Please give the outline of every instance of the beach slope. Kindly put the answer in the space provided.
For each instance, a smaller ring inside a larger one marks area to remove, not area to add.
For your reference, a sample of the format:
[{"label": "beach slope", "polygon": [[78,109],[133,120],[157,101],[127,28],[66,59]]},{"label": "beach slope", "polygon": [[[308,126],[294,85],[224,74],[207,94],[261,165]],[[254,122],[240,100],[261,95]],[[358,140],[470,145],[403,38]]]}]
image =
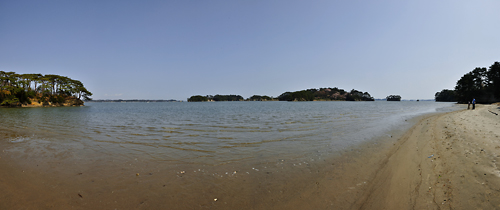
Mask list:
[{"label": "beach slope", "polygon": [[496,164],[500,156],[500,110],[497,105],[480,106],[475,110],[465,110],[439,115],[435,115],[422,120],[403,136],[393,148],[373,179],[372,183],[352,208],[357,209],[495,209],[500,208],[500,171]]}]

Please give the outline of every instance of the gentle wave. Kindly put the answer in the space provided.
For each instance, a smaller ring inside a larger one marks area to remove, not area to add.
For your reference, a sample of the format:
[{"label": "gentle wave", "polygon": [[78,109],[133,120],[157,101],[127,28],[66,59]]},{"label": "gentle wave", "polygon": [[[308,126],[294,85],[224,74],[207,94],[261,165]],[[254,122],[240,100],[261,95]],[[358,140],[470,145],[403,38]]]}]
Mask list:
[{"label": "gentle wave", "polygon": [[395,126],[403,126],[407,124],[405,120],[413,116],[453,107],[452,103],[416,102],[316,102],[297,103],[275,102],[230,102],[226,103],[151,103],[146,105],[141,103],[87,103],[85,107],[34,109],[7,109],[0,111],[0,126],[8,131],[24,131],[24,136],[6,139],[11,143],[36,142],[33,136],[54,143],[76,143],[89,149],[112,155],[117,154],[125,156],[144,154],[156,160],[192,162],[197,161],[212,164],[222,164],[226,161],[234,161],[258,157],[275,155],[300,158],[307,154],[316,154],[318,150],[326,154],[333,153],[342,148],[369,140]]}]

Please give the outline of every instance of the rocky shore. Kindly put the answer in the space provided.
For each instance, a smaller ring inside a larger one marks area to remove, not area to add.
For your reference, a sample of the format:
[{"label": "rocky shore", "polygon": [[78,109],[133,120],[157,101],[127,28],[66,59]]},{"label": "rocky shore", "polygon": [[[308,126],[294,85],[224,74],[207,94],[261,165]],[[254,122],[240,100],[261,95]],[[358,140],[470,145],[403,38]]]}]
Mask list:
[{"label": "rocky shore", "polygon": [[75,97],[67,97],[61,102],[54,102],[45,100],[43,101],[39,99],[35,98],[30,98],[31,103],[27,103],[23,104],[18,102],[16,103],[11,104],[8,106],[0,106],[0,108],[5,107],[12,107],[10,108],[17,107],[59,107],[80,106],[84,106],[84,101],[79,99]]},{"label": "rocky shore", "polygon": [[32,100],[32,102],[31,104],[21,105],[21,107],[56,107],[75,106],[84,106],[84,102],[82,100],[72,97],[71,98],[67,98],[63,103],[59,103],[47,102],[48,101],[43,102],[36,100]]}]

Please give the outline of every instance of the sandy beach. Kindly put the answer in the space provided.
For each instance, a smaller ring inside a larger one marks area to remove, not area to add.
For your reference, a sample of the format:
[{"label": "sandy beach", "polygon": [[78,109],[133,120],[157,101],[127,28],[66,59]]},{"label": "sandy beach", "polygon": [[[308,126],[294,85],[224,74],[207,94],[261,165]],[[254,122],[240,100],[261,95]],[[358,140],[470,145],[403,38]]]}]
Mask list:
[{"label": "sandy beach", "polygon": [[[500,157],[500,110],[497,105],[478,105],[475,110],[462,110],[449,113],[428,115],[416,119],[415,124],[409,131],[393,131],[391,136],[354,148],[323,164],[321,170],[311,171],[300,177],[276,175],[270,171],[258,176],[252,176],[236,171],[230,179],[215,178],[196,183],[199,177],[196,173],[187,173],[196,170],[187,166],[185,172],[173,174],[169,171],[162,171],[153,163],[140,164],[134,167],[110,167],[117,164],[101,160],[95,161],[64,159],[65,154],[59,151],[49,160],[29,160],[19,152],[1,150],[0,158],[0,209],[496,209],[500,208],[500,170],[495,163]],[[189,192],[185,192],[186,187],[180,188],[173,184],[188,186]],[[231,171],[232,165],[222,166],[227,171]]]},{"label": "sandy beach", "polygon": [[398,145],[392,148],[386,163],[382,166],[375,176],[372,184],[362,197],[358,200],[356,208],[365,209],[495,209],[500,208],[500,171],[496,164],[500,151],[500,117],[497,115],[500,111],[496,105],[479,106],[476,110],[465,110],[442,115],[433,116],[421,121],[400,139]]}]

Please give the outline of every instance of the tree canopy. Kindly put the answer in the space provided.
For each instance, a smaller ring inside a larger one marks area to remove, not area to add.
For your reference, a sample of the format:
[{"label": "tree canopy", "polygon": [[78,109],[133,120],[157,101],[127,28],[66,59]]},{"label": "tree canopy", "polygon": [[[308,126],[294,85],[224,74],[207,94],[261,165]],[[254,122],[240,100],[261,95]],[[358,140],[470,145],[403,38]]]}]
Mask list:
[{"label": "tree canopy", "polygon": [[43,102],[48,101],[55,103],[63,103],[65,99],[64,97],[74,97],[80,99],[83,97],[84,100],[91,100],[92,93],[85,88],[82,82],[64,76],[48,74],[47,75],[37,74],[17,74],[14,72],[10,72],[0,71],[0,106],[19,106],[22,104],[30,104],[32,99],[38,99]]},{"label": "tree canopy", "polygon": [[188,102],[195,102],[214,101],[243,101],[244,99],[242,96],[238,95],[218,95],[218,94],[214,96],[210,95],[204,96],[199,95],[191,96],[188,100]]},{"label": "tree canopy", "polygon": [[386,97],[386,100],[389,101],[401,101],[401,96],[399,95],[390,95]]},{"label": "tree canopy", "polygon": [[500,62],[496,62],[488,68],[482,67],[477,67],[472,71],[467,73],[458,80],[455,89],[456,98],[459,103],[466,103],[470,101],[475,98],[478,103],[488,103],[497,102],[500,98]]},{"label": "tree canopy", "polygon": [[194,95],[196,96],[191,96],[188,100],[188,102],[202,102],[210,100],[208,98],[208,97],[203,96],[199,95]]},{"label": "tree canopy", "polygon": [[209,101],[210,100],[217,101],[242,101],[245,99],[242,96],[238,95],[216,95],[214,96],[208,96]]},{"label": "tree canopy", "polygon": [[344,90],[336,87],[334,88],[328,88],[310,89],[292,92],[286,92],[277,97],[281,101],[305,101],[324,100],[328,100],[351,101],[374,101],[374,98],[367,92],[363,92],[353,89],[349,93]]},{"label": "tree canopy", "polygon": [[254,96],[252,96],[246,100],[250,101],[271,101],[274,99],[268,96],[253,95]]},{"label": "tree canopy", "polygon": [[455,102],[457,101],[455,91],[453,90],[444,89],[440,92],[437,92],[435,95],[435,101],[438,102]]},{"label": "tree canopy", "polygon": [[[308,101],[323,100],[330,101],[334,100],[343,101],[374,101],[374,98],[367,92],[363,92],[353,89],[349,93],[344,90],[336,87],[334,88],[327,88],[311,89],[303,90],[292,92],[286,92],[275,98],[267,96],[254,95],[244,101],[276,101],[276,100],[283,101]],[[196,95],[192,96],[188,99],[188,102],[216,101],[243,101],[243,97],[239,95],[216,95],[214,96],[210,95],[204,96]]]}]

